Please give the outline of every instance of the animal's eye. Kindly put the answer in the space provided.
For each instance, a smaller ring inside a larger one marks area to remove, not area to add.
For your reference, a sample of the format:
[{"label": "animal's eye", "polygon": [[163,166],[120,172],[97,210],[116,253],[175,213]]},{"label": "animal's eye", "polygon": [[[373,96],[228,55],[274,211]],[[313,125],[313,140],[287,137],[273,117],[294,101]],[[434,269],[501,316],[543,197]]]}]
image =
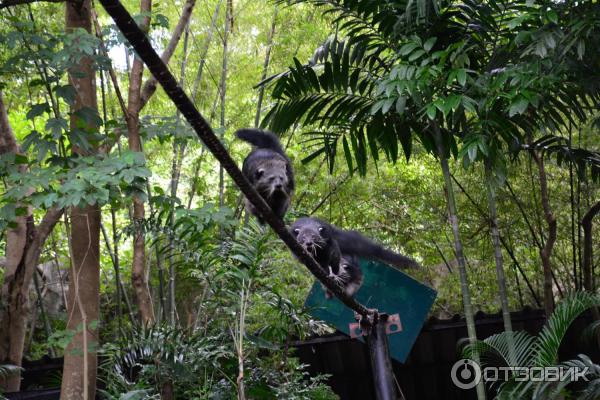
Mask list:
[{"label": "animal's eye", "polygon": [[320,233],[324,231],[324,228],[323,227],[319,227],[318,230]]},{"label": "animal's eye", "polygon": [[259,169],[256,173],[256,177],[259,178],[263,175],[264,171],[263,169]]}]

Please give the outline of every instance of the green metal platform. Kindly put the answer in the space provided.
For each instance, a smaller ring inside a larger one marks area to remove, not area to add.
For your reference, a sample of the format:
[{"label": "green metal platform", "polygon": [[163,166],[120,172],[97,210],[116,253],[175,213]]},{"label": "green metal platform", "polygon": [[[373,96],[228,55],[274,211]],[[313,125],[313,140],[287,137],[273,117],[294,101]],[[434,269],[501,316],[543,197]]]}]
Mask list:
[{"label": "green metal platform", "polygon": [[[401,330],[388,334],[390,354],[392,358],[400,362],[405,362],[438,293],[431,288],[417,281],[405,273],[381,263],[373,261],[361,260],[360,265],[364,275],[363,285],[355,296],[358,301],[367,307],[376,309],[380,312],[384,312],[390,315],[399,314]],[[314,317],[333,325],[341,332],[350,335],[352,329],[350,324],[355,323],[354,312],[345,306],[337,298],[327,299],[320,283],[316,282],[313,286],[305,303]],[[358,339],[364,341],[363,337]]]}]

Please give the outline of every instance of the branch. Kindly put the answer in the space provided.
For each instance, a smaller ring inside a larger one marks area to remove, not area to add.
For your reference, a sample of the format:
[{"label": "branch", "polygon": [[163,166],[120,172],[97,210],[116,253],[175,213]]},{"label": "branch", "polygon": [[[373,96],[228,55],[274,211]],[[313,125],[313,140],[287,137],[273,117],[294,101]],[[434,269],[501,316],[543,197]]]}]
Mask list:
[{"label": "branch", "polygon": [[0,9],[6,8],[8,7],[20,5],[29,4],[37,2],[61,3],[66,1],[68,0],[5,0],[1,2],[0,3]]},{"label": "branch", "polygon": [[583,282],[585,290],[592,292],[594,287],[593,282],[593,273],[592,269],[593,261],[592,223],[593,218],[600,212],[600,200],[589,209],[583,217],[580,223],[583,229],[584,234],[583,265],[584,282]]},{"label": "branch", "polygon": [[15,154],[19,152],[19,148],[16,142],[15,137],[8,119],[8,115],[3,99],[2,93],[0,90],[0,154],[11,153]]},{"label": "branch", "polygon": [[25,262],[27,267],[31,267],[32,272],[38,263],[40,255],[46,240],[61,217],[65,209],[61,208],[52,207],[49,208],[36,229],[34,237],[27,254]]},{"label": "branch", "polygon": [[[168,64],[178,44],[184,30],[191,16],[196,0],[187,0],[184,5],[182,13],[167,47],[161,55],[161,59],[163,63]],[[140,106],[139,110],[141,111],[155,92],[157,87],[157,79],[152,75],[145,83],[142,89]]]},{"label": "branch", "polygon": [[369,319],[377,316],[377,311],[368,309],[353,298],[346,295],[341,286],[329,278],[327,274],[303,247],[296,240],[290,233],[282,220],[275,215],[265,201],[245,177],[211,128],[207,121],[202,116],[180,86],[165,64],[156,53],[146,35],[141,31],[127,11],[118,0],[100,0],[105,9],[151,72],[180,112],[188,121],[202,141],[220,163],[246,197],[254,206],[262,217],[303,264],[330,290],[347,306]]}]

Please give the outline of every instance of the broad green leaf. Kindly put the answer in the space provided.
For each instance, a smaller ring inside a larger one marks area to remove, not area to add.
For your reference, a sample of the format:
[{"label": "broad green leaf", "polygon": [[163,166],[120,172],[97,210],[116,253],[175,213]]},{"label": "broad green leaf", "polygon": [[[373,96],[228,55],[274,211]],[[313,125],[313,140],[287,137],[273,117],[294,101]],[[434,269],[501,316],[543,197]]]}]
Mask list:
[{"label": "broad green leaf", "polygon": [[413,41],[402,46],[399,51],[399,54],[403,56],[407,55],[419,46],[415,43]]},{"label": "broad green leaf", "polygon": [[49,113],[50,112],[50,108],[49,103],[45,102],[43,103],[37,104],[31,107],[31,109],[27,112],[26,117],[28,119],[32,120],[36,117],[37,117],[45,113]]},{"label": "broad green leaf", "polygon": [[436,116],[436,106],[433,104],[431,104],[427,107],[426,112],[426,113],[430,120],[434,120]]},{"label": "broad green leaf", "polygon": [[524,96],[519,96],[516,101],[515,101],[510,105],[509,112],[509,116],[511,117],[518,114],[522,114],[527,108],[529,104],[528,100],[523,97]]},{"label": "broad green leaf", "polygon": [[458,70],[457,71],[457,78],[458,82],[461,86],[465,86],[467,78],[467,74],[465,69],[460,69]]},{"label": "broad green leaf", "polygon": [[396,101],[396,110],[398,114],[403,114],[405,110],[406,104],[406,97],[402,96],[400,96]]},{"label": "broad green leaf", "polygon": [[431,37],[424,43],[423,48],[428,52],[431,50],[435,43],[436,43],[437,39],[436,37]]}]

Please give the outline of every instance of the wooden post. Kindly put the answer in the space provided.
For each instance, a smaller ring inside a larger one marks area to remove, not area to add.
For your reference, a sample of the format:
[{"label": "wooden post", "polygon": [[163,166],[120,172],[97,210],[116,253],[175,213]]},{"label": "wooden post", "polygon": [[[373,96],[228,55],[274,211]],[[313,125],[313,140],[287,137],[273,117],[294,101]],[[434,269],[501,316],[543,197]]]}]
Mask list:
[{"label": "wooden post", "polygon": [[386,328],[386,323],[388,318],[388,314],[380,314],[380,318],[371,325],[368,336],[366,336],[366,341],[368,346],[376,398],[378,400],[395,400],[400,399],[404,400],[403,396],[398,396],[395,386],[394,378],[391,360],[389,352]]}]

